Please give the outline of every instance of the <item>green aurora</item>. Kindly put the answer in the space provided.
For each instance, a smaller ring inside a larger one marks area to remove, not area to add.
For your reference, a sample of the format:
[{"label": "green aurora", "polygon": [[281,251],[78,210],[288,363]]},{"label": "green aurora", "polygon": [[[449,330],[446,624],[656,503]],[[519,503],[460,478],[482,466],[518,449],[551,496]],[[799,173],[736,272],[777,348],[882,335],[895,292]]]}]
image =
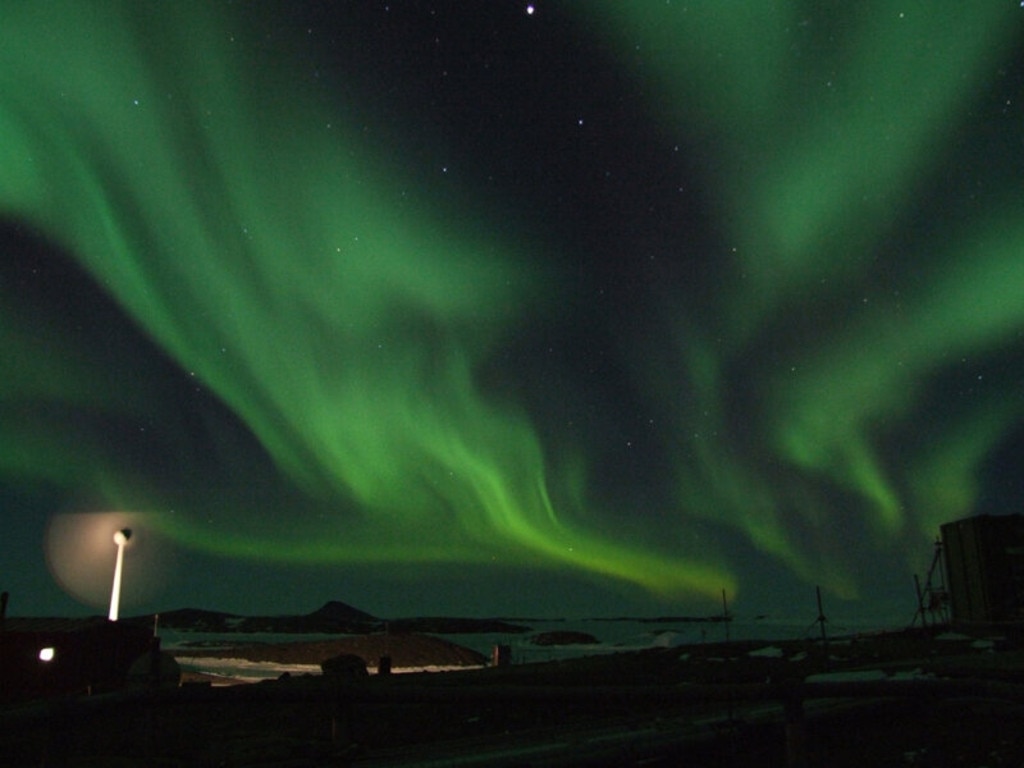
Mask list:
[{"label": "green aurora", "polygon": [[[871,2],[809,10],[808,3],[579,3],[560,10],[614,53],[624,77],[640,83],[656,130],[692,138],[718,246],[700,280],[656,293],[639,320],[612,329],[618,367],[644,413],[658,414],[637,483],[656,475],[664,493],[609,492],[602,480],[612,453],[546,421],[534,404],[551,381],[524,396],[515,353],[532,332],[564,320],[572,276],[551,253],[562,247],[522,211],[503,212],[476,198],[470,182],[432,181],[365,132],[359,101],[299,76],[298,34],[261,47],[250,40],[262,19],[234,19],[221,3],[5,3],[0,50],[0,210],[72,257],[194,387],[238,419],[250,441],[210,427],[211,443],[201,452],[191,445],[159,376],[39,323],[13,285],[0,292],[3,354],[15,363],[0,383],[0,476],[9,484],[40,484],[146,514],[152,526],[187,548],[248,560],[332,564],[441,563],[572,571],[639,586],[664,598],[706,600],[743,591],[752,578],[742,554],[752,551],[845,599],[861,595],[864,553],[881,553],[911,573],[942,523],[977,509],[984,463],[1022,422],[1021,341],[1024,323],[1024,225],[1020,182],[978,148],[1020,133],[1019,116],[982,137],[968,126],[988,82],[1011,55],[1021,21],[1006,4]],[[934,213],[938,189],[954,188],[981,167],[986,173],[985,203]],[[149,425],[157,469],[111,439],[110,423]],[[87,413],[77,433],[52,414]]]}]

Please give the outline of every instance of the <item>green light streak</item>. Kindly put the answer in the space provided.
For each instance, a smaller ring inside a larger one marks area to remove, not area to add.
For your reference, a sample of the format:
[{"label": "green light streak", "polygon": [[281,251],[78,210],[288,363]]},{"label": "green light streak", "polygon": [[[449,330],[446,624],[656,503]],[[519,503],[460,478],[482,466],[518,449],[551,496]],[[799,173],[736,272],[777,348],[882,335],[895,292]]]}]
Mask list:
[{"label": "green light streak", "polygon": [[[0,207],[55,239],[85,265],[158,344],[229,405],[306,497],[291,509],[248,509],[232,494],[147,492],[153,508],[179,507],[153,523],[193,547],[249,558],[327,562],[427,561],[498,562],[576,569],[631,582],[665,595],[714,595],[735,583],[727,568],[587,527],[582,510],[555,510],[549,495],[543,453],[525,413],[482,392],[473,373],[530,307],[544,276],[525,272],[519,245],[465,205],[455,212],[438,203],[405,204],[400,191],[413,185],[360,140],[357,121],[321,106],[322,96],[290,92],[290,79],[269,69],[279,64],[231,51],[230,34],[205,3],[146,8],[134,3],[108,4],[103,14],[75,3],[10,9],[0,36]],[[114,477],[103,461],[79,472],[114,495],[137,499],[144,480]],[[51,480],[82,482],[36,468]]]},{"label": "green light streak", "polygon": [[687,4],[596,2],[607,34],[617,39],[630,60],[642,60],[645,79],[656,84],[659,106],[673,116],[670,128],[685,129],[695,125],[714,136],[715,165],[725,170],[715,181],[720,216],[736,249],[735,275],[743,275],[746,287],[729,298],[723,320],[735,338],[745,341],[768,311],[814,288],[822,276],[837,281],[857,275],[871,259],[880,234],[920,188],[940,152],[947,151],[967,108],[1012,42],[1015,9],[994,2],[977,7],[950,2],[876,0],[816,11],[805,4],[760,0],[729,5],[708,1]]},{"label": "green light streak", "polygon": [[[1021,337],[1024,236],[1016,196],[983,219],[919,245],[920,281],[899,295],[869,297],[873,264],[887,257],[889,229],[955,148],[970,109],[1018,30],[1015,7],[880,1],[816,10],[802,3],[599,3],[601,27],[648,86],[654,83],[654,112],[670,115],[662,129],[696,137],[718,173],[711,181],[718,226],[732,259],[715,316],[680,319],[679,353],[689,370],[691,403],[677,410],[679,499],[687,515],[725,522],[807,579],[832,578],[835,592],[855,593],[857,564],[843,562],[842,553],[808,547],[795,532],[799,520],[817,530],[836,524],[838,494],[863,510],[879,548],[899,548],[936,534],[937,524],[970,513],[977,491],[975,477],[986,452],[1024,413],[1019,393],[1008,391],[1002,403],[987,402],[967,416],[919,412],[920,397],[958,360],[1009,350]],[[753,380],[756,402],[741,428],[722,403],[737,369]],[[923,420],[942,424],[935,445],[919,446],[916,455],[891,457],[883,447],[897,436],[915,433]],[[679,382],[667,386],[652,373],[654,400],[668,403]],[[772,333],[798,324],[805,326],[793,341]],[[780,472],[796,477],[796,487],[778,480]],[[807,491],[827,485],[833,489],[823,497]]]},{"label": "green light streak", "polygon": [[[979,466],[1024,410],[1011,376],[968,405],[942,401],[937,394],[963,360],[1003,355],[1018,344],[1024,321],[1024,235],[1017,192],[978,219],[942,221],[894,254],[893,229],[954,154],[977,93],[1005,54],[1016,26],[1000,4],[876,0],[811,12],[805,2],[594,2],[579,11],[635,65],[663,130],[690,138],[708,153],[710,205],[721,247],[720,296],[705,316],[684,295],[664,308],[669,340],[663,358],[633,360],[631,373],[672,428],[665,441],[675,495],[660,512],[675,528],[647,533],[615,519],[589,489],[587,452],[553,459],[523,406],[482,386],[479,372],[528,318],[546,310],[534,297],[554,293],[535,253],[464,199],[452,205],[362,138],[356,106],[342,108],[232,35],[209,3],[151,7],[135,3],[11,5],[0,32],[0,210],[31,224],[73,254],[163,349],[230,407],[294,487],[272,503],[224,489],[171,490],[121,471],[117,456],[91,455],[73,463],[52,460],[69,452],[55,420],[43,431],[35,414],[3,423],[0,470],[179,511],[154,516],[154,524],[194,548],[253,559],[326,563],[435,562],[574,569],[639,585],[660,594],[717,597],[723,587],[733,593],[744,565],[729,554],[729,536],[844,597],[859,593],[859,566],[842,552],[848,528],[883,550],[915,548],[942,522],[972,511]],[[0,344],[20,363],[0,387],[5,414],[27,397],[91,411],[98,418],[144,414],[148,391],[117,385],[124,363],[89,360],[61,336],[24,325],[11,292],[0,307]],[[909,260],[916,266],[879,290],[877,265]],[[714,543],[691,532],[710,525]]]}]

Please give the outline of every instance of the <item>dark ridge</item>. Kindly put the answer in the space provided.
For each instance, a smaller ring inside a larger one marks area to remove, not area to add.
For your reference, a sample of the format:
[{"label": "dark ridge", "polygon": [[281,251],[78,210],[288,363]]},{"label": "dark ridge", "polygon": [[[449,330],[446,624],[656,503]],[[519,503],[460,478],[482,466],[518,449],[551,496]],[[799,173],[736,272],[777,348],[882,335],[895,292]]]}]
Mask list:
[{"label": "dark ridge", "polygon": [[[357,635],[384,632],[395,634],[412,633],[451,634],[499,633],[518,634],[530,631],[530,627],[494,618],[414,617],[383,620],[340,601],[332,600],[311,613],[304,615],[256,616],[241,616],[229,613],[190,608],[177,609],[159,614],[159,626],[176,630],[212,633],[334,634]],[[123,619],[131,623],[151,625],[154,617],[148,615]]]},{"label": "dark ridge", "polygon": [[[216,632],[233,631],[235,626],[243,618],[230,613],[192,608],[181,608],[158,614],[158,626],[179,629],[187,629],[195,631]],[[154,615],[131,616],[120,620],[132,624],[153,625]]]},{"label": "dark ridge", "polygon": [[391,620],[387,622],[387,631],[397,634],[412,632],[420,633],[437,634],[513,633],[518,634],[530,631],[531,627],[510,623],[501,619],[490,619],[446,617],[416,617]]},{"label": "dark ridge", "polygon": [[[697,623],[720,622],[731,622],[733,618],[731,615],[715,614],[707,616],[675,616],[653,617],[630,617],[626,616],[618,617],[604,617],[588,619],[588,621],[603,622],[626,622],[649,623]],[[757,618],[764,618],[762,615]]]},{"label": "dark ridge", "polygon": [[[319,609],[307,615],[261,616],[241,616],[225,612],[191,608],[177,609],[159,614],[159,626],[184,631],[219,633],[279,633],[310,634],[317,633],[340,634],[362,634],[377,631],[382,623],[369,614],[338,601],[330,601]],[[128,622],[149,625],[154,620],[151,615],[123,619]]]}]

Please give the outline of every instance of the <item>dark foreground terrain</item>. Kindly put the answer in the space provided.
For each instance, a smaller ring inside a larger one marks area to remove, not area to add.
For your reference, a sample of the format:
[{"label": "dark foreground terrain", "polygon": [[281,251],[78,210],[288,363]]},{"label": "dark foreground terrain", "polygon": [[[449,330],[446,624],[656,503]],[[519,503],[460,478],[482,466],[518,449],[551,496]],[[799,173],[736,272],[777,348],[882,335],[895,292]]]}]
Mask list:
[{"label": "dark foreground terrain", "polygon": [[[909,632],[819,642],[738,642],[595,656],[577,660],[438,673],[372,676],[351,680],[296,676],[257,684],[214,687],[200,681],[163,689],[142,687],[108,694],[29,704],[0,711],[0,765],[141,766],[511,766],[905,766],[1024,766],[1024,654],[1015,642]],[[291,643],[234,650],[273,660],[318,664],[324,653],[359,650]],[[387,638],[388,650],[422,660],[439,649],[436,638],[411,635]]]}]

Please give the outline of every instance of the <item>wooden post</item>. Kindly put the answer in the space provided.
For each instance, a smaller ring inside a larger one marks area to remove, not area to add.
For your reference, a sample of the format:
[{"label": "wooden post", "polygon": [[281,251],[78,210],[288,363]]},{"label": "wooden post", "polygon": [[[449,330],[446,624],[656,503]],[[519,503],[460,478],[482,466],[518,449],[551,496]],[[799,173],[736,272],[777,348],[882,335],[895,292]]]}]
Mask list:
[{"label": "wooden post", "polygon": [[510,665],[511,661],[511,646],[506,644],[497,644],[492,647],[492,667],[504,667]]},{"label": "wooden post", "polygon": [[918,604],[918,613],[921,618],[922,628],[927,628],[927,621],[923,593],[920,581],[918,574],[914,573],[914,578]]}]

